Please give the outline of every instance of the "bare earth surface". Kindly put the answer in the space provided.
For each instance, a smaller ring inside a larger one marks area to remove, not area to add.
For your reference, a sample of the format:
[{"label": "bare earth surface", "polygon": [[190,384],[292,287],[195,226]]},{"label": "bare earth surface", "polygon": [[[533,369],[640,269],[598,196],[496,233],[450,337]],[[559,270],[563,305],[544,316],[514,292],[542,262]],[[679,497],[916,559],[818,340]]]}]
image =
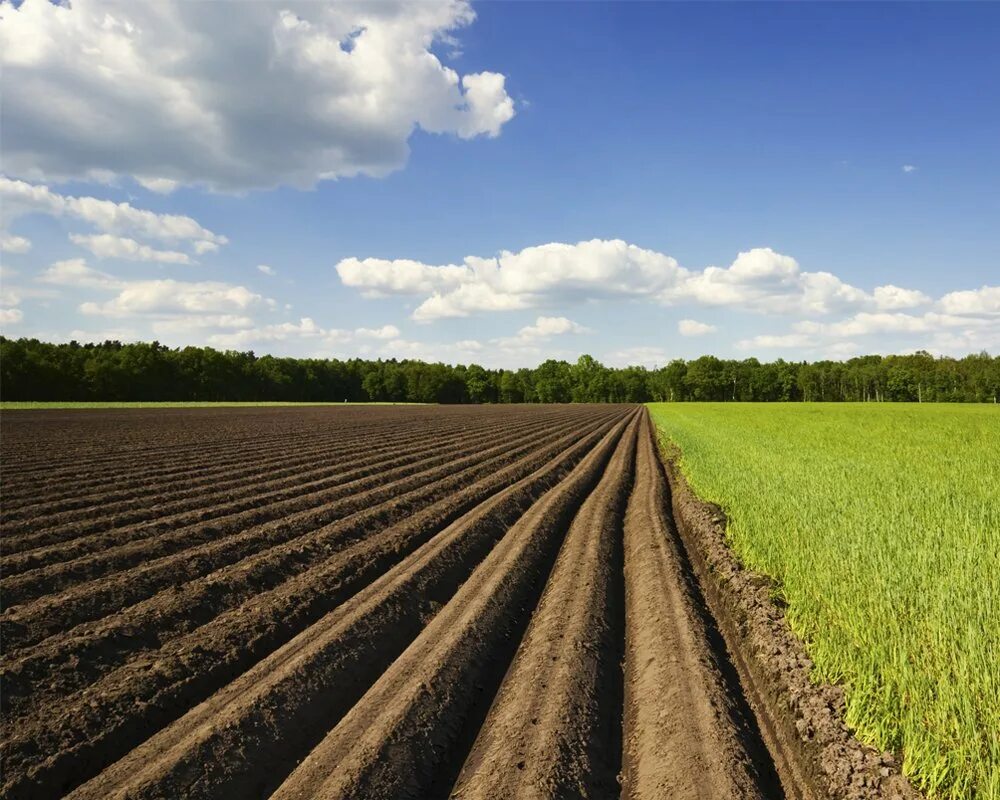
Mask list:
[{"label": "bare earth surface", "polygon": [[3,414],[3,549],[0,561],[3,797],[16,798],[445,798],[736,798],[809,797],[771,733],[763,732],[673,523],[671,497],[647,411],[633,406],[546,406],[542,407],[359,407],[10,412]]}]

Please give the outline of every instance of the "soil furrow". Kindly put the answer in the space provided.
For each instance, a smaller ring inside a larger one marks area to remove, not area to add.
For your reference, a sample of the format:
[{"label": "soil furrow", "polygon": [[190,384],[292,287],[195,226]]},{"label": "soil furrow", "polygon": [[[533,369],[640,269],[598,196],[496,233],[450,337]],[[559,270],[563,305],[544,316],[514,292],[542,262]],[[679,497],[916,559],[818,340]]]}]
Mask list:
[{"label": "soil furrow", "polygon": [[[242,458],[235,469],[212,469],[207,475],[196,477],[189,471],[181,472],[181,480],[162,479],[152,483],[145,479],[130,487],[116,481],[114,491],[107,492],[107,480],[101,482],[102,492],[88,494],[79,490],[67,495],[41,499],[36,503],[5,510],[3,518],[7,536],[22,535],[38,525],[42,516],[46,528],[67,524],[82,518],[96,506],[100,506],[102,519],[115,516],[136,508],[152,513],[159,511],[161,503],[177,501],[191,497],[207,499],[234,487],[241,487],[271,478],[296,475],[314,463],[323,464],[327,470],[349,463],[356,456],[411,452],[426,444],[426,431],[414,430],[411,434],[404,431],[378,434],[361,434],[356,438],[328,441],[316,445],[285,450],[267,458],[256,458],[249,467]],[[455,440],[470,434],[464,430],[450,431],[444,425],[438,434],[442,439]],[[205,495],[205,486],[211,487],[213,495]]]},{"label": "soil furrow", "polygon": [[669,494],[656,451],[648,413],[644,415],[637,456],[636,480],[625,518],[626,653],[623,797],[645,800],[667,797],[681,800],[724,797],[761,800],[782,795],[775,772],[738,683],[733,681],[728,658],[678,549],[677,535],[669,516]]},{"label": "soil furrow", "polygon": [[[175,529],[215,521],[208,526],[207,535],[216,538],[233,529],[233,522],[243,528],[298,511],[306,504],[319,506],[394,477],[402,477],[443,462],[479,442],[496,440],[500,430],[487,430],[478,435],[427,441],[415,450],[392,453],[366,453],[346,463],[313,471],[301,471],[292,478],[274,480],[271,475],[264,484],[251,485],[240,491],[223,495],[224,502],[211,503],[211,494],[205,492],[195,503],[181,504],[195,508],[173,509],[169,502],[116,519],[111,524],[99,519],[61,531],[47,528],[32,538],[50,540],[67,536],[66,540],[5,557],[0,562],[6,577],[0,584],[5,596],[5,605],[14,605],[9,594],[20,597],[16,575],[51,564],[65,564],[62,568],[53,566],[48,573],[57,575],[82,563],[87,579],[98,576],[91,553],[98,553],[101,559],[111,559],[115,551],[135,551],[136,542],[155,537],[158,546],[174,541],[190,546],[205,538],[196,531]],[[53,591],[69,585],[50,582],[45,572],[28,576],[27,580]],[[531,426],[506,432],[508,436],[538,429],[542,426]],[[97,529],[101,532],[87,536],[88,531]],[[113,561],[110,566],[122,568]]]},{"label": "soil furrow", "polygon": [[632,484],[638,423],[637,419],[595,491],[589,496],[574,519],[529,628],[451,795],[460,798],[583,797],[616,797],[621,752],[623,599],[622,576],[622,517]]},{"label": "soil furrow", "polygon": [[[21,498],[21,502],[7,497],[1,518],[5,521],[36,514],[47,514],[60,504],[78,506],[93,504],[103,505],[118,500],[149,501],[159,488],[166,488],[177,497],[185,488],[210,485],[235,476],[263,475],[297,464],[307,464],[314,459],[322,460],[327,453],[340,459],[380,447],[400,447],[426,441],[427,425],[409,421],[387,432],[384,425],[375,425],[342,435],[334,431],[317,432],[302,445],[284,441],[262,448],[257,457],[251,458],[245,453],[235,458],[200,458],[197,467],[186,467],[169,474],[158,475],[152,480],[134,470],[119,476],[103,474],[96,480],[85,484],[79,481],[71,483],[72,489],[47,493],[44,497]],[[487,420],[474,426],[465,421],[443,419],[434,426],[435,435],[441,437],[455,437],[475,435],[488,427],[502,430],[530,424],[532,420],[521,420],[516,423]],[[580,416],[578,412],[569,411],[553,417],[553,422]],[[115,490],[108,493],[108,483],[113,483]],[[65,487],[68,482],[62,481],[58,486]],[[100,490],[88,494],[91,489]]]},{"label": "soil furrow", "polygon": [[[299,439],[308,440],[309,432],[303,431],[297,433],[265,432],[258,436],[246,435],[216,442],[192,440],[157,448],[130,447],[124,446],[121,454],[107,454],[106,440],[104,448],[98,440],[92,447],[75,448],[71,445],[36,460],[21,462],[14,481],[15,486],[26,485],[32,487],[63,483],[98,472],[102,475],[135,474],[137,465],[141,471],[149,469],[164,469],[175,471],[189,463],[196,463],[220,453],[238,453],[242,458],[268,447],[273,443],[284,443]],[[52,460],[63,462],[68,466],[52,468]],[[195,444],[199,445],[197,452],[192,448]]]},{"label": "soil furrow", "polygon": [[[204,535],[208,542],[150,561],[151,552],[137,547],[129,553],[133,568],[90,582],[80,583],[56,595],[46,595],[32,603],[8,609],[2,616],[7,649],[30,645],[59,630],[112,613],[172,586],[176,587],[252,555],[289,542],[293,544],[288,558],[304,557],[321,548],[324,555],[366,533],[414,512],[420,507],[461,489],[466,483],[493,469],[493,458],[503,459],[510,445],[506,443],[443,464],[395,482],[382,483],[376,475],[377,488],[352,494],[335,503],[293,514],[220,538],[210,526]],[[154,545],[163,538],[168,546],[176,537],[175,533],[153,540]],[[307,534],[312,540],[308,549],[301,540]]]},{"label": "soil furrow", "polygon": [[498,544],[459,591],[413,643],[275,792],[275,800],[302,798],[423,798],[458,739],[469,715],[486,686],[483,680],[498,658],[511,653],[535,605],[566,529],[580,504],[598,482],[613,452],[628,449],[629,434],[610,439],[552,493],[530,509]]},{"label": "soil furrow", "polygon": [[[165,475],[152,482],[131,472],[123,479],[115,482],[114,490],[108,492],[106,476],[90,484],[77,483],[70,489],[61,483],[61,488],[43,497],[22,497],[3,510],[2,520],[6,523],[53,511],[83,509],[88,505],[142,499],[166,485],[178,491],[192,487],[197,488],[210,480],[263,472],[279,464],[309,463],[310,457],[327,452],[336,453],[362,450],[366,439],[366,431],[352,436],[316,436],[297,447],[294,443],[282,443],[276,447],[265,447],[261,449],[262,456],[252,461],[249,468],[243,458],[234,463],[227,460],[213,458],[202,460],[200,467],[175,470],[175,475]],[[397,437],[397,431],[387,432],[372,428],[367,434],[389,444]],[[420,431],[414,430],[411,435],[412,441],[419,441]],[[405,435],[399,435],[400,442],[405,439]],[[96,486],[100,491],[90,492]]]},{"label": "soil furrow", "polygon": [[[271,674],[279,661],[278,686],[260,698],[254,719],[259,733],[279,722],[275,747],[288,747],[300,737],[326,731],[303,722],[311,716],[328,714],[338,701],[348,704],[354,686],[363,690],[412,638],[437,606],[449,597],[506,528],[503,502],[497,501],[484,514],[489,518],[471,527],[455,523],[343,606],[308,629],[255,669]],[[101,765],[123,755],[135,741],[155,732],[200,698],[190,696],[191,664],[200,663],[206,672],[216,671],[215,688],[223,686],[251,664],[231,662],[232,640],[214,645],[209,639],[203,646],[171,651],[169,658],[154,660],[152,670],[133,664],[124,674],[109,676],[102,691],[84,691],[76,702],[59,707],[57,718],[44,720],[9,743],[7,748],[8,790],[21,792],[26,797],[47,796],[95,773]],[[558,467],[540,478],[542,489],[559,484],[564,474]],[[223,748],[231,759],[254,748],[251,736],[238,749]],[[249,762],[254,770],[267,765],[271,745]],[[223,779],[227,769],[219,768],[204,776],[206,780]],[[255,686],[262,677],[255,672],[247,686]],[[166,796],[190,796],[188,792],[165,791]],[[507,512],[515,518],[524,510],[516,506]],[[272,772],[258,773],[254,781],[266,780]],[[228,657],[229,673],[217,665]],[[224,796],[244,796],[241,792],[222,791]],[[224,725],[213,723],[209,730],[224,730]],[[39,739],[52,745],[39,747]],[[599,452],[606,450],[608,437]]]},{"label": "soil furrow", "polygon": [[[173,638],[241,603],[254,603],[243,615],[252,618],[266,603],[265,592],[276,586],[304,609],[312,608],[311,603],[326,603],[372,574],[371,569],[397,561],[467,507],[529,474],[559,453],[569,459],[578,443],[592,439],[591,429],[600,430],[611,423],[601,423],[561,437],[515,460],[509,467],[492,472],[454,498],[448,497],[380,532],[372,531],[367,538],[337,556],[314,547],[315,559],[304,558],[301,550],[283,560],[281,550],[260,555],[187,584],[178,591],[161,594],[102,620],[81,625],[3,660],[4,714],[23,715],[43,702],[50,702],[84,686],[139,653],[157,649]],[[281,617],[288,626],[297,613],[282,605]],[[357,575],[345,570],[349,566],[357,569]],[[520,451],[511,451],[512,460]]]},{"label": "soil furrow", "polygon": [[[225,436],[226,427],[218,420],[225,417],[225,410],[216,410],[208,415],[187,413],[179,417],[169,411],[139,413],[131,412],[111,417],[117,424],[101,427],[80,425],[95,444],[86,451],[65,444],[32,469],[20,462],[17,470],[9,474],[7,484],[12,496],[21,496],[21,487],[26,487],[30,496],[41,496],[41,487],[92,484],[142,477],[149,480],[183,473],[206,463],[217,464],[224,460],[236,464],[252,461],[257,455],[326,437],[336,439],[391,428],[437,429],[450,426],[475,428],[484,421],[460,407],[430,410],[400,409],[400,414],[389,414],[396,409],[369,409],[365,411],[375,423],[346,424],[343,409],[316,409],[299,412],[294,425],[275,425],[272,420],[277,414],[240,416],[232,436]],[[105,454],[127,431],[137,427],[139,442],[149,440],[146,428],[154,424],[160,439],[179,438],[181,442],[158,458],[138,447],[121,455],[124,461],[115,465],[106,464]],[[37,418],[32,412],[15,412],[21,426],[23,420]],[[183,420],[183,425],[176,430],[165,425],[173,419]],[[256,434],[248,432],[258,420],[262,428]],[[41,419],[59,422],[49,411]],[[508,415],[500,411],[490,423]]]}]

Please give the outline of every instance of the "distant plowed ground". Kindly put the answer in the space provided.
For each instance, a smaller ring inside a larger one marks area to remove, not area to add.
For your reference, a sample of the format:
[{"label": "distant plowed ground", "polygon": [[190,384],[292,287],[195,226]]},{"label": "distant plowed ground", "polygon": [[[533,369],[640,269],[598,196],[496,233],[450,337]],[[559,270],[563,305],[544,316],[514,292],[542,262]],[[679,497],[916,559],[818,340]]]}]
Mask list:
[{"label": "distant plowed ground", "polygon": [[735,798],[803,797],[773,727],[759,723],[763,693],[743,693],[744,658],[732,659],[704,595],[671,513],[671,493],[645,408],[606,406],[130,410],[9,412],[3,417],[2,700],[3,798],[147,798],[514,798],[559,797]]}]

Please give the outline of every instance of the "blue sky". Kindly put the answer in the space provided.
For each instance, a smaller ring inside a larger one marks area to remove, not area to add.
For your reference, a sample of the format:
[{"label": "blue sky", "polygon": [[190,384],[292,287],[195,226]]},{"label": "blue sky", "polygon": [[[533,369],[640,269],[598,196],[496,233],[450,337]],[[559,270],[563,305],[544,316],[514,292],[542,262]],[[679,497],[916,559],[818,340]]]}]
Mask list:
[{"label": "blue sky", "polygon": [[436,3],[390,4],[253,3],[235,20],[224,4],[75,1],[70,8],[31,0],[2,6],[3,102],[3,333],[55,340],[125,338],[299,355],[418,357],[511,366],[588,352],[610,363],[654,363],[700,355],[813,358],[922,349],[949,354],[1000,349],[1000,91],[1000,6],[993,4]]}]

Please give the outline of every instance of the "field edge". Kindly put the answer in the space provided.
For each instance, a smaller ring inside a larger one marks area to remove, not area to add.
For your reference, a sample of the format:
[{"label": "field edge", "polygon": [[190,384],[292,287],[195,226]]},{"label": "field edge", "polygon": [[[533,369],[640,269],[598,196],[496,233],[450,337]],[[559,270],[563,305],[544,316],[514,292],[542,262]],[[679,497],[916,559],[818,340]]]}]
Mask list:
[{"label": "field edge", "polygon": [[858,740],[843,721],[844,699],[842,687],[814,683],[811,678],[811,663],[804,644],[793,632],[773,590],[774,582],[767,576],[744,567],[725,539],[727,519],[721,507],[699,498],[681,469],[681,451],[657,424],[658,453],[670,488],[670,501],[680,539],[713,616],[717,621],[787,792],[807,800],[833,798],[848,800],[919,800],[923,797],[900,771],[900,755],[881,751]]}]

